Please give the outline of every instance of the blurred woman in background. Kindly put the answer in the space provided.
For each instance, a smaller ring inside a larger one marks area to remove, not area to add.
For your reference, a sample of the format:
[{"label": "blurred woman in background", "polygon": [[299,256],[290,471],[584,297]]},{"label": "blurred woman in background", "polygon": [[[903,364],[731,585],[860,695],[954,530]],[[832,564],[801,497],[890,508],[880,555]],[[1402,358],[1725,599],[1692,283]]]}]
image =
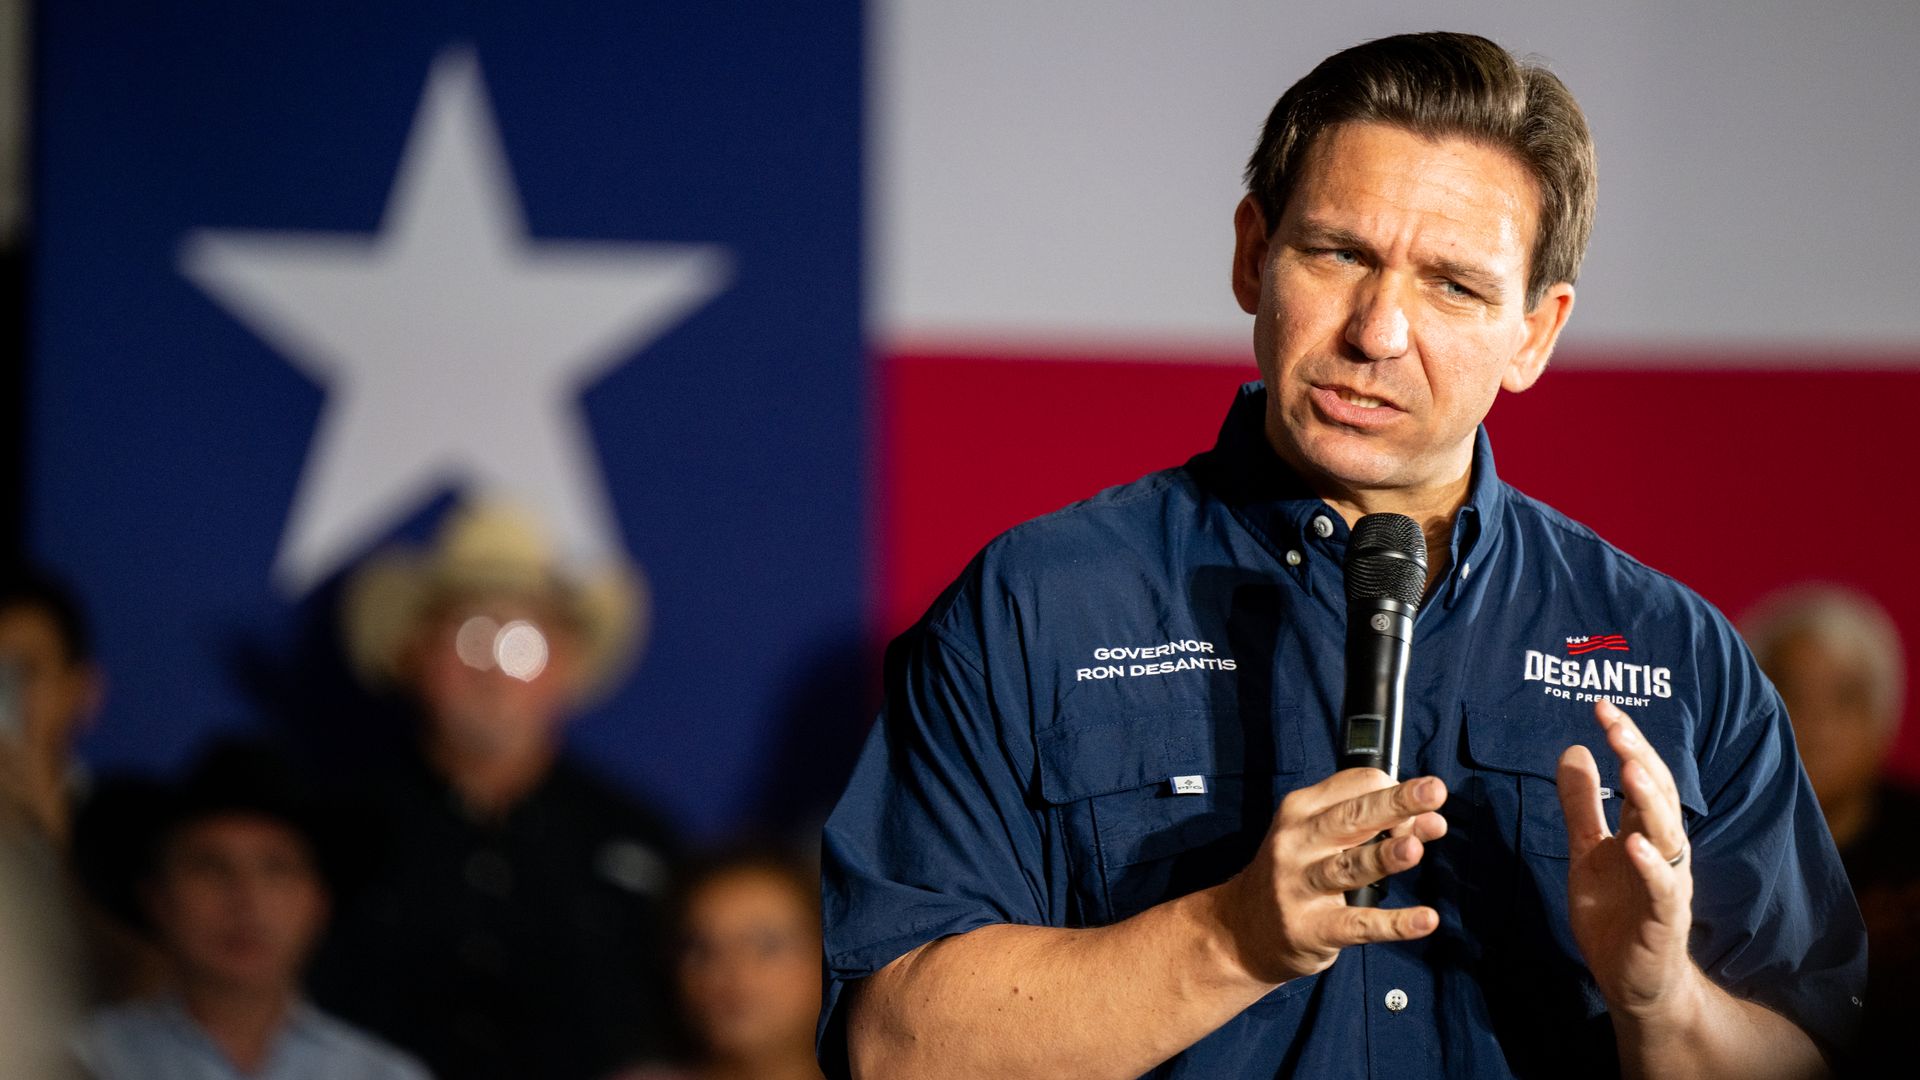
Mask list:
[{"label": "blurred woman in background", "polygon": [[800,865],[776,855],[756,854],[726,859],[697,877],[684,895],[678,982],[686,1023],[700,1045],[700,1056],[684,1071],[643,1070],[622,1080],[821,1080],[814,1054],[814,1033],[821,1003],[821,931],[818,878]]}]

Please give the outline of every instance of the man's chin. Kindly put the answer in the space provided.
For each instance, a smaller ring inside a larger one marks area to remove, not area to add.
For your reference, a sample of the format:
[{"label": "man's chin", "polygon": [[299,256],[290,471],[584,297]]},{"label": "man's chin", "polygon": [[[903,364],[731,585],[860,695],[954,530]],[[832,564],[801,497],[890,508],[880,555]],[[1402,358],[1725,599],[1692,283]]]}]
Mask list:
[{"label": "man's chin", "polygon": [[466,720],[444,724],[441,730],[441,738],[445,745],[464,757],[479,759],[495,759],[513,757],[527,752],[539,743],[539,738],[526,722],[519,720]]},{"label": "man's chin", "polygon": [[1301,448],[1299,466],[1310,484],[1323,493],[1375,491],[1395,487],[1403,469],[1403,462],[1372,445],[1354,445],[1358,440],[1349,437],[1313,440]]},{"label": "man's chin", "polygon": [[264,998],[284,991],[298,984],[297,968],[266,958],[249,957],[245,958],[219,957],[210,960],[202,966],[199,972],[199,980],[205,984],[219,987],[231,993],[241,993]]}]

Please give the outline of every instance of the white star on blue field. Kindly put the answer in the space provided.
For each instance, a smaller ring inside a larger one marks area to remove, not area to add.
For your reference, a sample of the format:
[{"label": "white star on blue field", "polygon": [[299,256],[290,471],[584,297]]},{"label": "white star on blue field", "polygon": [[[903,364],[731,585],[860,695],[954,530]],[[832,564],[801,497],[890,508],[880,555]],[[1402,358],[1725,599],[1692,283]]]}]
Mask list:
[{"label": "white star on blue field", "polygon": [[325,389],[326,398],[280,541],[273,576],[283,593],[301,596],[447,487],[510,500],[543,517],[567,557],[600,560],[624,549],[579,400],[582,391],[726,289],[732,262],[721,246],[530,239],[477,61],[468,50],[449,50],[433,64],[377,234],[203,229],[187,234],[180,255],[181,272]]}]

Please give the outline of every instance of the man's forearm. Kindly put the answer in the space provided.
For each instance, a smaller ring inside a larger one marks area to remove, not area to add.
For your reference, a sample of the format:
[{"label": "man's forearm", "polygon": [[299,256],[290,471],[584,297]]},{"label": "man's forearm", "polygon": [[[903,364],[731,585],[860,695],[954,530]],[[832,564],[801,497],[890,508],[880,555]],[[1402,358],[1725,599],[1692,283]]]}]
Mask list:
[{"label": "man's forearm", "polygon": [[1274,987],[1255,981],[1236,963],[1218,928],[1211,891],[1175,899],[1107,928],[1075,930],[997,924],[920,947],[864,981],[851,1006],[848,1037],[856,1077],[1074,1077],[1126,1079],[1141,1075],[1218,1028]]},{"label": "man's forearm", "polygon": [[1625,1077],[1640,1079],[1682,1076],[1711,1080],[1722,1077],[1744,1080],[1792,1080],[1829,1075],[1828,1067],[1812,1039],[1791,1021],[1762,1006],[1729,994],[1696,971],[1684,1005],[1659,1018],[1638,1018],[1627,1012],[1616,1013],[1615,1029]]}]

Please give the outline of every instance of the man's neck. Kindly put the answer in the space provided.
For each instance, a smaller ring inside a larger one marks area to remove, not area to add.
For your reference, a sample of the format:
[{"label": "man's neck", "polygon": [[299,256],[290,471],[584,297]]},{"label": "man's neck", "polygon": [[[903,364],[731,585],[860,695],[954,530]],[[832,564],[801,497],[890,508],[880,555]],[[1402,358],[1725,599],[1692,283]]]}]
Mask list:
[{"label": "man's neck", "polygon": [[543,744],[511,753],[480,754],[463,751],[441,740],[430,740],[427,746],[427,756],[432,765],[460,798],[469,811],[480,817],[497,818],[505,816],[540,784],[552,767],[555,755],[552,746]]},{"label": "man's neck", "polygon": [[18,799],[34,825],[58,845],[64,845],[70,836],[70,816],[69,784],[71,764],[64,747],[54,748],[30,748],[23,756]]},{"label": "man's neck", "polygon": [[1295,457],[1278,427],[1285,422],[1269,409],[1263,425],[1266,440],[1277,456],[1352,527],[1364,516],[1376,513],[1398,513],[1418,522],[1426,541],[1428,564],[1427,589],[1444,576],[1450,565],[1453,522],[1468,499],[1473,473],[1473,440],[1468,440],[1458,448],[1457,466],[1440,470],[1453,478],[1430,484],[1365,489],[1355,487]]},{"label": "man's neck", "polygon": [[1394,489],[1382,491],[1353,491],[1321,492],[1323,500],[1341,515],[1351,529],[1364,516],[1376,513],[1395,513],[1405,515],[1418,523],[1424,535],[1427,548],[1428,574],[1426,585],[1429,589],[1444,576],[1450,565],[1453,524],[1467,497],[1471,474],[1470,468],[1457,481],[1432,489]]},{"label": "man's neck", "polygon": [[181,991],[186,1012],[208,1035],[227,1059],[243,1074],[255,1074],[266,1065],[276,1040],[290,1017],[297,1000],[295,988],[290,985],[262,990],[188,978],[183,980]]}]

